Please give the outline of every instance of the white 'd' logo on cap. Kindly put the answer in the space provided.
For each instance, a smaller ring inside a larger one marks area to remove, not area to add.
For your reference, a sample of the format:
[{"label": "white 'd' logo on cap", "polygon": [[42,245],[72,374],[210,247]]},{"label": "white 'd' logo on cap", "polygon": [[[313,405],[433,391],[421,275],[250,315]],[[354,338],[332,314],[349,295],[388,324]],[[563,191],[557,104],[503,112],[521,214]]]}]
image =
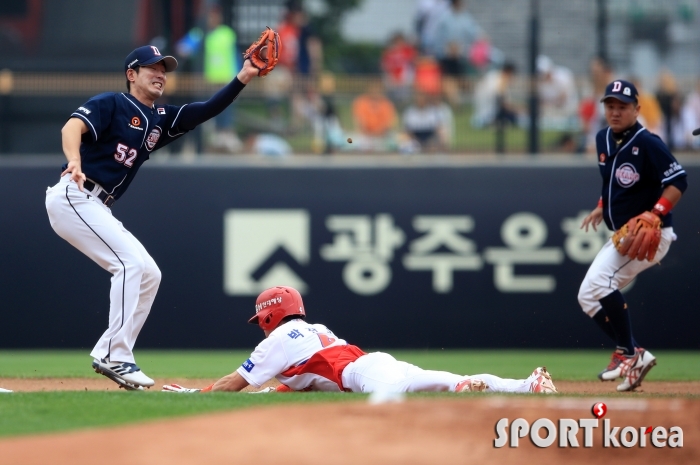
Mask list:
[{"label": "white 'd' logo on cap", "polygon": [[631,96],[631,91],[629,87],[625,87],[624,91],[623,92],[624,95]]}]

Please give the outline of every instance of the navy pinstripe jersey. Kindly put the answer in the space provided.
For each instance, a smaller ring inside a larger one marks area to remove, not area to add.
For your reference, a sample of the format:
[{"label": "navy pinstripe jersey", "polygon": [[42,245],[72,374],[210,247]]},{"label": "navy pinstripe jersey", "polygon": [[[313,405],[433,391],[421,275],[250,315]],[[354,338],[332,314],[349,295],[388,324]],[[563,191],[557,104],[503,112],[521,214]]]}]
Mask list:
[{"label": "navy pinstripe jersey", "polygon": [[[604,221],[610,230],[617,230],[629,220],[645,211],[650,211],[660,197],[664,188],[682,177],[686,177],[686,173],[664,143],[657,135],[650,133],[638,122],[626,131],[620,143],[616,141],[609,127],[598,132],[596,140],[600,171],[603,178],[602,196]],[[663,217],[663,227],[672,227],[672,212]]]},{"label": "navy pinstripe jersey", "polygon": [[[183,106],[157,105],[149,108],[128,93],[104,93],[93,97],[73,112],[71,116],[83,120],[88,128],[88,132],[83,135],[80,149],[82,170],[87,178],[99,184],[116,199],[124,193],[140,167],[149,157],[150,153],[168,144],[187,132],[177,128],[178,117]],[[61,169],[65,170],[67,164]]]}]

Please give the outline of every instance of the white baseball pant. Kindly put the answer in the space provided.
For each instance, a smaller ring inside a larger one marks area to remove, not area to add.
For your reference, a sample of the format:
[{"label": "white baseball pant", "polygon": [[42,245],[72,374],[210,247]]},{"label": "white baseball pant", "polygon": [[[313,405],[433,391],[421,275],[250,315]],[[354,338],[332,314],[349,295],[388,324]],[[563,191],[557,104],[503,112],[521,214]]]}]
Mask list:
[{"label": "white baseball pant", "polygon": [[112,274],[110,296],[109,326],[97,343],[90,355],[96,359],[108,358],[113,362],[125,362],[134,363],[133,347],[149,313],[161,280],[161,272],[142,244],[113,216],[111,210],[89,191],[80,191],[77,184],[70,180],[70,174],[65,174],[56,185],[47,189],[46,206],[51,225],[56,233],[99,265]]},{"label": "white baseball pant", "polygon": [[403,361],[398,361],[390,354],[379,352],[374,352],[362,356],[353,362],[347,365],[342,374],[343,387],[354,392],[370,393],[375,392],[429,392],[454,391],[458,383],[468,378],[484,380],[489,388],[484,392],[529,392],[531,380],[525,379],[521,380],[505,379],[489,374],[484,374],[465,376],[442,371],[425,370]]},{"label": "white baseball pant", "polygon": [[616,250],[611,239],[607,241],[598,253],[589,268],[579,290],[578,299],[583,311],[592,318],[602,307],[599,301],[616,290],[620,290],[629,284],[643,271],[660,262],[668,252],[671,244],[677,237],[673,231],[673,227],[662,229],[660,244],[653,261],[641,261],[623,256]]}]

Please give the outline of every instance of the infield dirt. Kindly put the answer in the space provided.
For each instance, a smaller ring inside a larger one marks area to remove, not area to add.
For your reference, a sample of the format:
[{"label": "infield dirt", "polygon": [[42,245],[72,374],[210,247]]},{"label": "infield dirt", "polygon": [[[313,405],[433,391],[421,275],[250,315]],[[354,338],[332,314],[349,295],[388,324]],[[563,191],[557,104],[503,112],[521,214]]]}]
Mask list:
[{"label": "infield dirt", "polygon": [[[634,394],[614,394],[614,384],[595,382],[556,382],[561,392],[587,394],[592,397],[537,396],[527,397],[457,395],[453,398],[409,399],[405,402],[371,405],[366,402],[272,406],[148,422],[132,425],[45,435],[0,439],[0,463],[15,464],[161,464],[175,465],[196,464],[345,464],[464,464],[471,463],[530,464],[588,464],[610,460],[617,464],[683,464],[700,463],[700,398],[656,398]],[[595,431],[593,448],[537,448],[523,438],[518,449],[494,448],[495,424],[502,418],[525,418],[531,422],[536,419],[591,418],[590,407],[597,401],[607,402],[609,418],[614,426],[665,426],[680,426],[684,433],[684,447],[656,449],[652,447],[602,448],[602,426]],[[0,379],[0,385],[19,391],[115,389],[109,380],[91,379],[34,380]],[[699,394],[700,383],[644,382],[645,393]],[[159,379],[156,385],[178,382],[189,387],[201,387],[211,380]]]},{"label": "infield dirt", "polygon": [[[88,378],[0,378],[0,387],[20,392],[57,391],[98,391],[118,391],[119,389],[115,383],[104,377],[96,376]],[[658,394],[700,395],[700,382],[696,381],[678,382],[652,381],[645,381],[642,386],[632,393],[622,394],[633,396],[637,393]],[[562,394],[589,395],[619,395],[615,389],[617,383],[593,381],[559,381],[555,379],[555,383],[558,389]],[[216,379],[161,378],[156,380],[155,386],[151,390],[159,390],[165,384],[178,384],[192,388],[201,388],[213,383]],[[280,383],[273,381],[265,384],[273,386]],[[246,391],[253,390],[250,386]]]},{"label": "infield dirt", "polygon": [[456,399],[413,399],[397,404],[370,405],[365,402],[274,406],[149,422],[135,425],[30,437],[9,438],[0,441],[0,462],[11,464],[168,464],[296,464],[449,464],[486,463],[590,464],[606,459],[618,464],[680,464],[697,463],[700,458],[700,401],[686,399],[608,398],[608,417],[615,426],[680,426],[684,432],[684,448],[656,449],[647,444],[645,448],[602,448],[602,427],[594,432],[593,448],[537,448],[523,438],[518,449],[494,448],[495,424],[501,418],[526,418],[531,422],[538,418],[590,418],[590,406],[601,398],[523,397],[486,397],[470,398],[466,395]]}]

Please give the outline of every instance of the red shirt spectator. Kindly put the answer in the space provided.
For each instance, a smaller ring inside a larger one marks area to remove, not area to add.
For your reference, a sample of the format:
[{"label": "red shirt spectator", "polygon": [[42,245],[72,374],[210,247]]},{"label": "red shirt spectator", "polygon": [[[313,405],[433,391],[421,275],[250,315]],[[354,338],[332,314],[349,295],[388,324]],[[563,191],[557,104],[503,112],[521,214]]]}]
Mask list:
[{"label": "red shirt spectator", "polygon": [[413,79],[414,63],[417,53],[416,49],[407,41],[401,33],[397,33],[392,39],[388,48],[383,52],[381,60],[381,67],[388,77],[390,85],[403,86],[411,84]]}]

